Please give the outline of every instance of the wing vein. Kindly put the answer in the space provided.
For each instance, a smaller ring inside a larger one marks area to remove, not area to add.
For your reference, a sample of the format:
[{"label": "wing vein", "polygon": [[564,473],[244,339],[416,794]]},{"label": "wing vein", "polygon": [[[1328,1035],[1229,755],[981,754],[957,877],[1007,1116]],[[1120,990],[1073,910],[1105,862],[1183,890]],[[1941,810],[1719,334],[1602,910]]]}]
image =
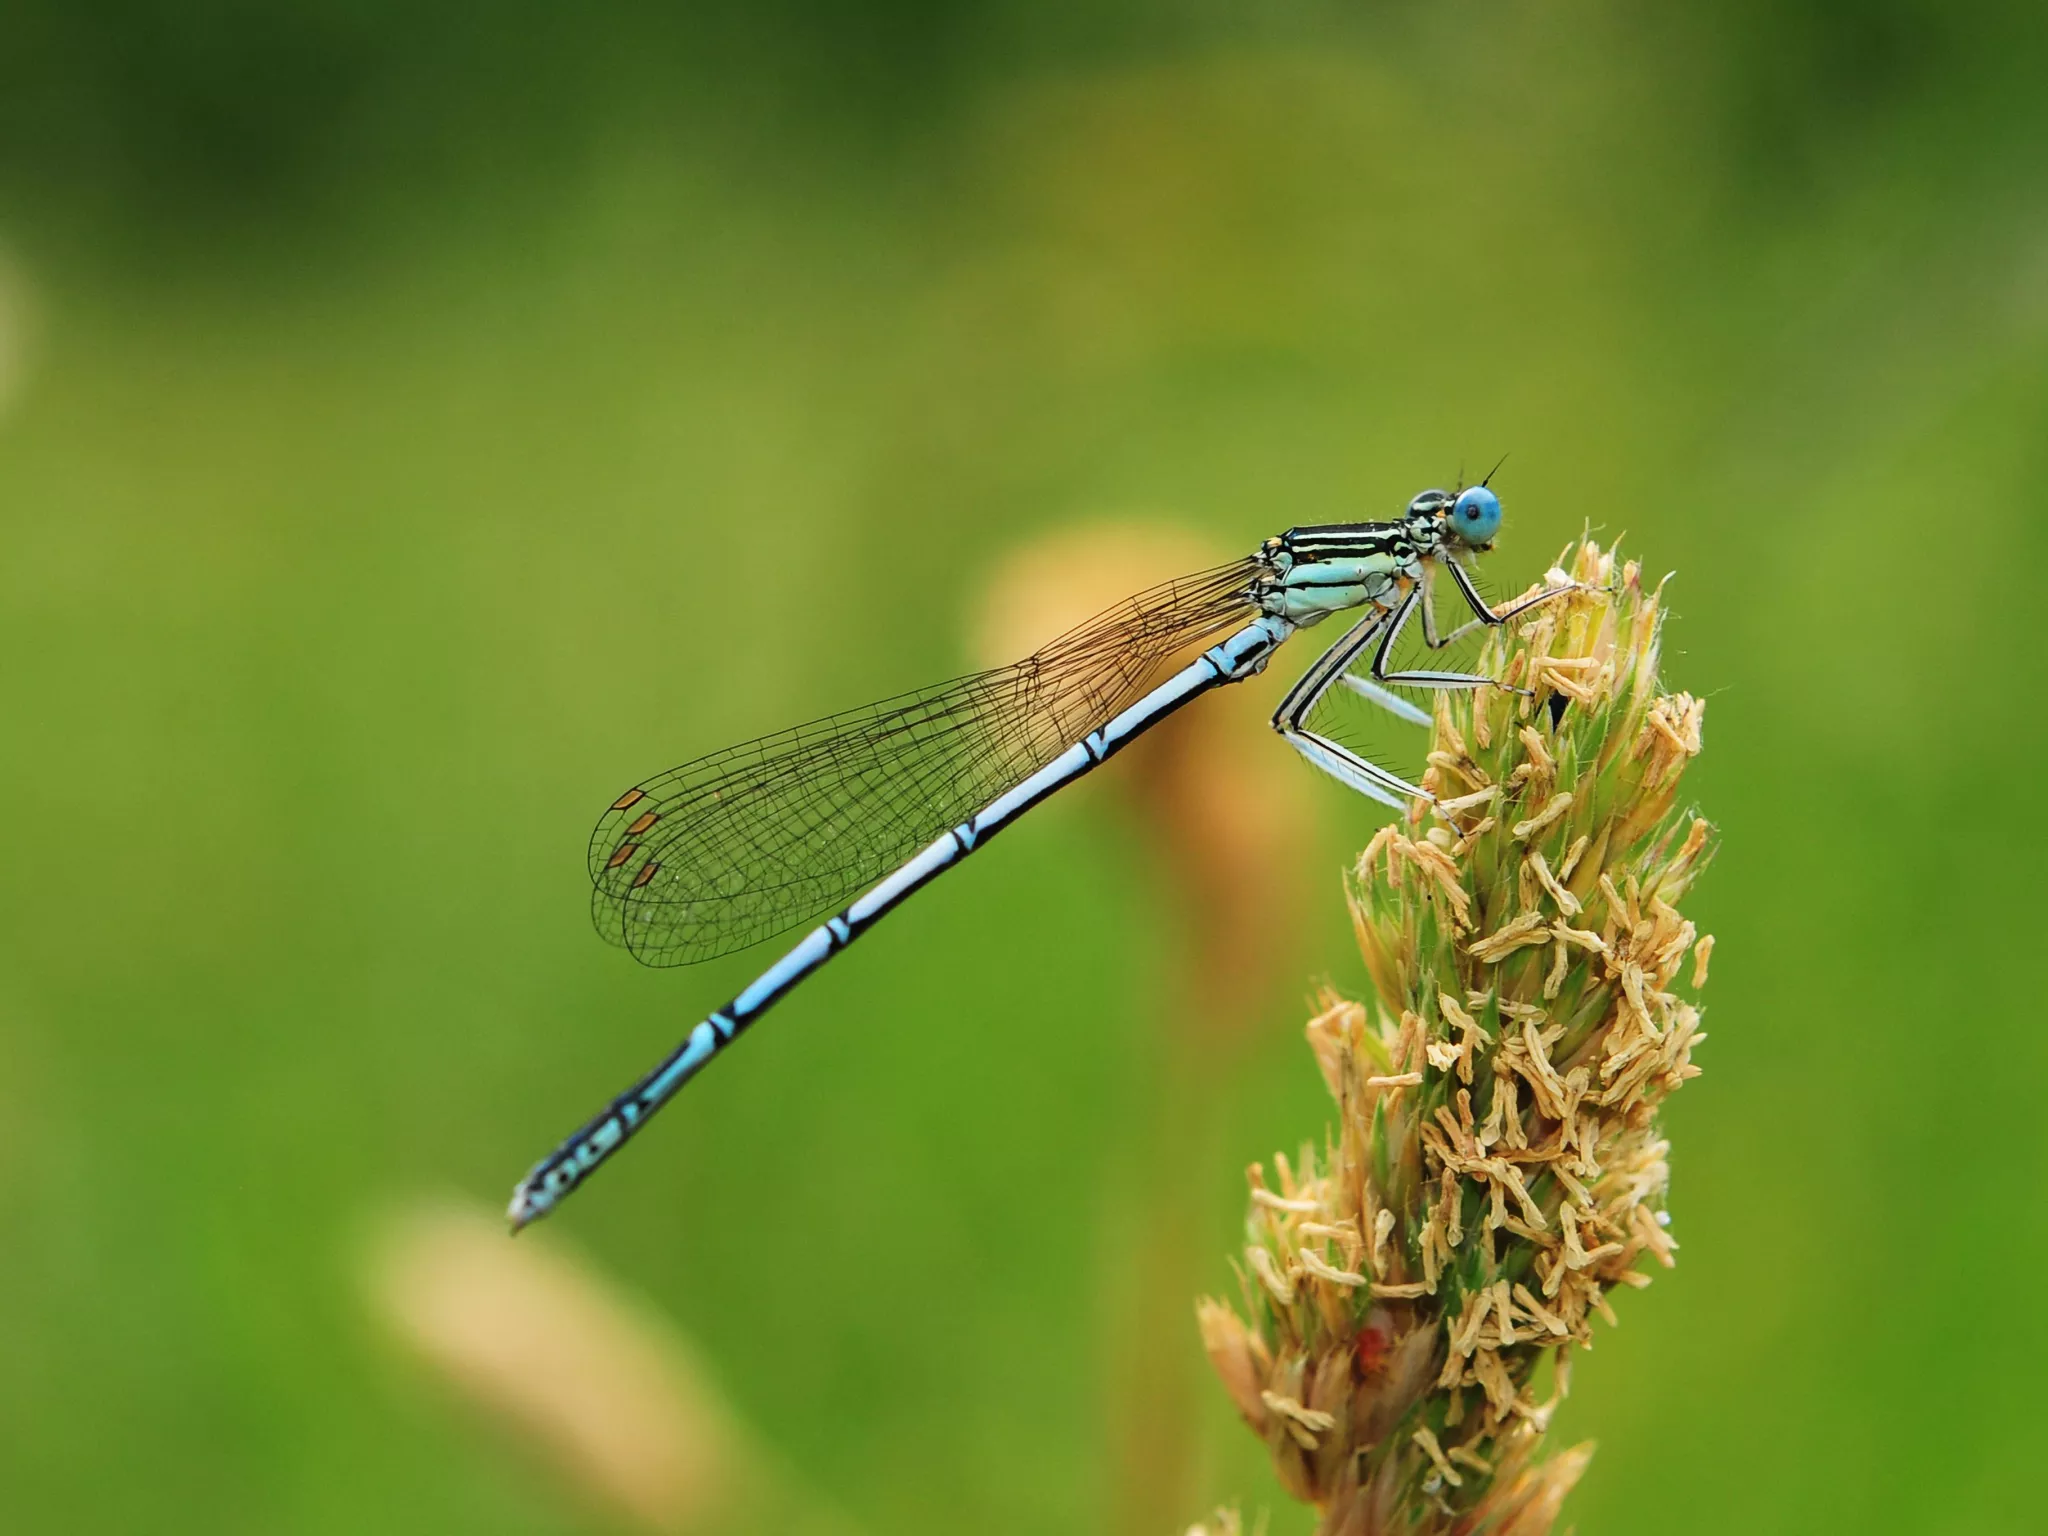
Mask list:
[{"label": "wing vein", "polygon": [[1252,581],[1262,568],[1256,556],[1148,589],[1053,640],[1020,662],[907,693],[729,747],[646,780],[599,821],[589,845],[593,921],[603,935],[651,965],[686,964],[732,952],[834,909],[1140,697],[1183,652],[1250,616]]}]

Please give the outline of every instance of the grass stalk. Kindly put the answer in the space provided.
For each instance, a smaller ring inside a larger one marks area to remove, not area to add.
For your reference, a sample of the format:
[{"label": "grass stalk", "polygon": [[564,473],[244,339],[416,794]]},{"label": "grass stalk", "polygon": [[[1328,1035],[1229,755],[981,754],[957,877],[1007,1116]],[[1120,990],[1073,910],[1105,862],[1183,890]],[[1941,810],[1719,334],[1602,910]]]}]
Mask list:
[{"label": "grass stalk", "polygon": [[1702,701],[1658,685],[1661,590],[1644,590],[1637,566],[1584,539],[1550,575],[1582,586],[1492,634],[1479,669],[1521,688],[1438,694],[1426,785],[1437,799],[1375,835],[1352,869],[1346,893],[1373,995],[1360,1001],[1325,992],[1306,1035],[1338,1113],[1322,1144],[1253,1167],[1238,1307],[1204,1298],[1198,1321],[1209,1357],[1244,1420],[1265,1440],[1283,1486],[1320,1511],[1319,1536],[1543,1536],[1592,1453],[1589,1445],[1543,1456],[1544,1435],[1597,1319],[1612,1322],[1611,1293],[1649,1284],[1644,1266],[1675,1262],[1665,1205],[1669,1147],[1658,1126],[1659,1104],[1692,1075],[1711,943],[1679,909],[1714,846],[1711,828],[1680,801],[1682,774],[1701,746]]}]

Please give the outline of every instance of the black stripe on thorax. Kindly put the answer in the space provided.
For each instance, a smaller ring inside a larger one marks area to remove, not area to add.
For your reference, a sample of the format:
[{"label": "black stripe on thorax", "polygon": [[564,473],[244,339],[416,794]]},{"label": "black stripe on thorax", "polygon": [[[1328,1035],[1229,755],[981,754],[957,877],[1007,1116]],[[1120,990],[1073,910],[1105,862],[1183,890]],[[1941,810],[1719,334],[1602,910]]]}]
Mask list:
[{"label": "black stripe on thorax", "polygon": [[1352,559],[1388,554],[1406,557],[1412,554],[1412,545],[1400,523],[1354,523],[1350,524],[1311,525],[1290,529],[1280,537],[1282,545],[1300,563],[1331,559]]}]

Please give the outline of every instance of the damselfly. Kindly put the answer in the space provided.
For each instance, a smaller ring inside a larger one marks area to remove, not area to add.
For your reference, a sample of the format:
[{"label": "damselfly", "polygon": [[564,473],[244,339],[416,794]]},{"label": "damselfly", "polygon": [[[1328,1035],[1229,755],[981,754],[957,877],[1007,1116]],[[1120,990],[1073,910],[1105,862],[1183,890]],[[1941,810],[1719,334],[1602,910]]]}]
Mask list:
[{"label": "damselfly", "polygon": [[[1433,650],[1572,589],[1561,585],[1494,611],[1480,595],[1466,562],[1489,548],[1502,520],[1498,497],[1482,483],[1455,494],[1433,489],[1415,497],[1399,520],[1295,527],[1240,561],[1145,590],[1008,667],[968,676],[716,752],[651,779],[619,796],[596,828],[589,848],[595,922],[604,936],[651,965],[691,964],[733,951],[839,908],[524,1178],[509,1205],[515,1228],[544,1216],[629,1139],[690,1078],[796,985],[908,897],[1023,814],[1200,694],[1259,673],[1286,638],[1339,612],[1366,610],[1284,697],[1272,725],[1311,762],[1363,795],[1401,809],[1425,791],[1309,725],[1312,710],[1339,681],[1403,718],[1427,726],[1429,716],[1385,685],[1453,690],[1498,684],[1475,673],[1388,669],[1397,642],[1419,610],[1424,640]],[[1474,616],[1449,635],[1439,634],[1431,589],[1444,571]],[[1167,664],[1209,640],[1213,645],[1160,680]]]}]

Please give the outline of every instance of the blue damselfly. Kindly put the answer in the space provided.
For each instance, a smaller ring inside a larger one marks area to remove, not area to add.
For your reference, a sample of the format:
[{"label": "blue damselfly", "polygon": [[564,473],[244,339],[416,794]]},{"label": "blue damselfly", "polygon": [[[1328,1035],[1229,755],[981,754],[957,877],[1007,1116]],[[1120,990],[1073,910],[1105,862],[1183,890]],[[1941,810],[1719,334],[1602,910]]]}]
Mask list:
[{"label": "blue damselfly", "polygon": [[[1430,716],[1386,685],[1442,690],[1498,685],[1472,672],[1388,669],[1397,642],[1419,610],[1425,643],[1435,649],[1572,589],[1554,586],[1495,611],[1482,599],[1465,562],[1489,548],[1502,519],[1498,497],[1482,483],[1459,492],[1424,491],[1397,520],[1295,527],[1245,559],[1143,591],[1005,668],[977,673],[725,749],[653,778],[619,796],[595,829],[589,851],[594,920],[602,934],[650,965],[687,964],[730,953],[827,911],[833,914],[526,1176],[508,1211],[516,1227],[544,1216],[625,1142],[687,1081],[785,994],[912,893],[981,846],[1011,822],[1203,692],[1256,675],[1286,638],[1338,612],[1366,610],[1284,697],[1272,725],[1311,762],[1361,794],[1400,809],[1426,791],[1308,725],[1311,712],[1338,681],[1408,721],[1427,726]],[[1438,634],[1432,588],[1444,571],[1474,616],[1447,636]],[[1173,660],[1213,639],[1197,658],[1160,677]]]}]

